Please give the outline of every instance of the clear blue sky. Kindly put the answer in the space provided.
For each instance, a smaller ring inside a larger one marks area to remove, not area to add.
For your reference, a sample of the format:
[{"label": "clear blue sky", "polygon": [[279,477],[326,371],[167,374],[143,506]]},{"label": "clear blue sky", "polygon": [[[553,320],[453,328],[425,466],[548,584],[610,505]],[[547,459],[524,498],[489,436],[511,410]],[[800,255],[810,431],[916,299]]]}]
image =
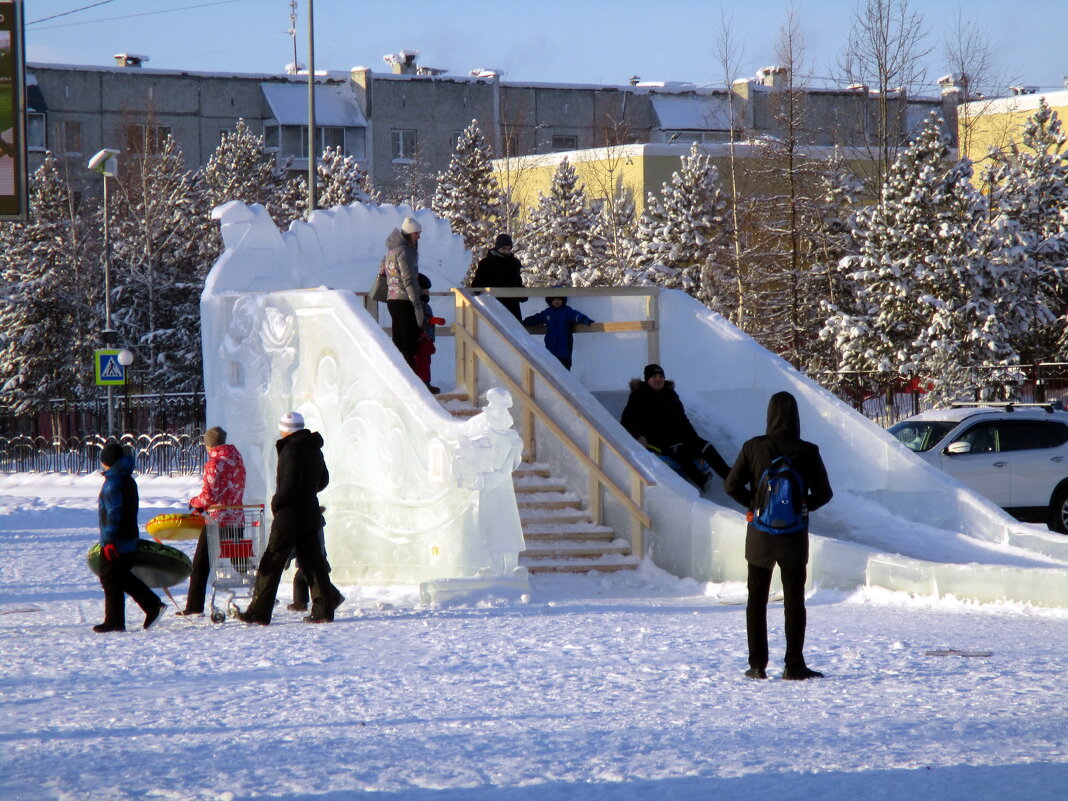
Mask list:
[{"label": "clear blue sky", "polygon": [[[731,17],[736,36],[744,44],[743,77],[775,62],[775,44],[788,0],[493,0],[484,4],[458,0],[315,0],[316,68],[343,71],[361,65],[386,72],[382,56],[405,49],[420,51],[419,63],[465,76],[473,68],[497,69],[510,81],[623,84],[635,73],[645,80],[691,81],[701,85],[722,82],[713,47],[724,8]],[[280,72],[293,58],[289,0],[26,0],[27,50],[29,61],[94,65],[113,65],[112,55],[122,51],[150,56],[149,68],[234,72]],[[1023,83],[1049,90],[1062,88],[1068,60],[1062,57],[1067,0],[910,0],[913,7],[924,15],[932,48],[927,75],[931,83],[950,69],[940,57],[944,36],[955,27],[958,14],[981,25],[996,52],[998,69],[1008,83]],[[830,76],[859,0],[794,0],[814,75]],[[298,59],[307,60],[307,0],[298,0]],[[90,8],[51,19],[45,18],[86,7]]]}]

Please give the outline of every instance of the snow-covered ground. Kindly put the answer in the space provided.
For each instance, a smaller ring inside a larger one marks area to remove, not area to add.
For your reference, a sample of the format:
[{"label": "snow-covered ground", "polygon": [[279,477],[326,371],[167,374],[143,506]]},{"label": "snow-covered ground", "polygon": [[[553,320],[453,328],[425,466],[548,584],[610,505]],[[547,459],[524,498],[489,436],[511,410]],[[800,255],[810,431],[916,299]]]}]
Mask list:
[{"label": "snow-covered ground", "polygon": [[[744,588],[678,580],[647,564],[635,575],[533,578],[529,601],[420,608],[415,588],[342,588],[348,599],[332,626],[309,626],[282,605],[268,628],[167,617],[149,633],[139,630],[140,611],[128,604],[128,633],[96,635],[89,628],[102,617],[102,590],[85,565],[84,552],[95,540],[97,477],[5,476],[0,488],[0,800],[249,799],[340,801],[358,797],[419,801],[522,801],[668,799],[1064,799],[1068,788],[1068,612],[926,600],[887,593],[844,594],[818,591],[810,598],[807,656],[828,678],[804,683],[745,680]],[[184,509],[196,479],[141,478],[142,524],[157,513]],[[773,659],[782,656],[781,605],[770,615]],[[944,649],[991,653],[987,656],[928,656]]]}]

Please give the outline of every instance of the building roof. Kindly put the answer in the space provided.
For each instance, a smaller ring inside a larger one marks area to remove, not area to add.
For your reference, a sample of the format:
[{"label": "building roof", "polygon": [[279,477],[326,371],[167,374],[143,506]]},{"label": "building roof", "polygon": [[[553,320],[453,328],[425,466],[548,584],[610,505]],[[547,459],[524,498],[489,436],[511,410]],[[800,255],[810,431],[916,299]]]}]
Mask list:
[{"label": "building roof", "polygon": [[[352,94],[340,87],[316,85],[315,90],[315,116],[317,125],[341,127],[367,127],[367,120]],[[295,84],[261,83],[261,89],[275,119],[280,125],[306,125],[308,118],[308,100],[307,87]]]},{"label": "building roof", "polygon": [[667,96],[653,94],[651,102],[661,130],[716,131],[730,131],[730,113],[728,96],[724,95],[711,95]]}]

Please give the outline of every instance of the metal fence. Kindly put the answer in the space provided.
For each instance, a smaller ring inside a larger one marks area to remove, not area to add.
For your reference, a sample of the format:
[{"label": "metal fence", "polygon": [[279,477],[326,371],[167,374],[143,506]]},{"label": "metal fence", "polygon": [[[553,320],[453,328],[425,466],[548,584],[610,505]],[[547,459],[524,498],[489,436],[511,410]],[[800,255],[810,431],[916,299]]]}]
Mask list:
[{"label": "metal fence", "polygon": [[[204,428],[206,411],[204,394],[200,392],[180,393],[147,393],[128,394],[124,391],[113,396],[113,416],[116,429],[125,432],[167,431],[174,432],[187,432]],[[107,431],[108,415],[108,399],[106,394],[83,400],[55,399],[42,408],[32,413],[17,414],[0,409],[0,436],[11,438],[20,435],[51,438],[91,437],[98,433]]]},{"label": "metal fence", "polygon": [[[0,437],[0,473],[35,472],[67,473],[75,475],[90,474],[100,470],[100,454],[109,439],[100,435],[94,434],[84,437],[46,437],[23,435]],[[206,451],[203,445],[203,433],[200,429],[187,433],[160,432],[153,434],[124,434],[116,439],[133,455],[137,472],[144,475],[199,475],[203,469],[206,459]]]}]

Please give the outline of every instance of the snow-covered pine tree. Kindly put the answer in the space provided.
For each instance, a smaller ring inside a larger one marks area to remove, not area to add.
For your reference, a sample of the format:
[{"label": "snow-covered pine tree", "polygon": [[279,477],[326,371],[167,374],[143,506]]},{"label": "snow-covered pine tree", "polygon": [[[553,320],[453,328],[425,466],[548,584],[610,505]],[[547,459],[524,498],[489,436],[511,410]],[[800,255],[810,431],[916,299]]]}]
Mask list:
[{"label": "snow-covered pine tree", "polygon": [[853,234],[858,254],[844,258],[843,267],[858,288],[855,313],[839,313],[827,321],[827,328],[842,356],[841,369],[875,370],[900,377],[916,373],[934,383],[934,398],[952,398],[975,384],[977,367],[1013,363],[1018,358],[998,317],[997,293],[1005,271],[997,239],[987,221],[987,207],[981,194],[971,184],[972,167],[967,160],[951,161],[939,119],[933,114],[918,136],[886,174],[880,203],[857,212]]},{"label": "snow-covered pine tree", "polygon": [[239,200],[249,204],[258,203],[264,206],[281,229],[286,229],[290,222],[301,217],[306,205],[305,193],[300,190],[298,184],[276,160],[273,154],[266,152],[263,136],[255,133],[242,118],[237,123],[234,129],[223,134],[219,144],[205,165],[198,174],[198,178],[203,182],[208,203],[213,207],[232,200]]},{"label": "snow-covered pine tree", "polygon": [[638,261],[648,279],[667,288],[682,289],[716,311],[729,317],[733,304],[733,282],[729,272],[730,258],[725,249],[728,245],[728,222],[726,218],[726,202],[722,193],[717,170],[695,142],[688,156],[682,156],[680,167],[663,186],[661,198],[651,192],[637,226]]},{"label": "snow-covered pine tree", "polygon": [[520,255],[524,265],[523,278],[526,286],[571,286],[575,273],[580,273],[589,263],[596,240],[594,232],[596,215],[590,208],[576,171],[565,156],[554,172],[549,196],[539,195],[539,202],[530,212],[522,237]]},{"label": "snow-covered pine tree", "polygon": [[448,221],[454,234],[462,236],[466,247],[477,261],[491,245],[501,226],[497,212],[501,202],[500,189],[493,173],[490,148],[479,128],[477,120],[473,120],[459,138],[447,169],[438,176],[437,188],[430,206],[438,216]]},{"label": "snow-covered pine tree", "polygon": [[206,269],[210,266],[217,240],[210,217],[211,206],[184,165],[183,153],[175,140],[169,135],[158,153],[131,151],[119,162],[122,167],[112,223],[113,320],[121,341],[136,354],[139,375],[154,392],[192,391],[202,389],[199,301]]},{"label": "snow-covered pine tree", "polygon": [[99,333],[103,328],[103,276],[85,231],[85,223],[52,154],[48,152],[42,165],[31,175],[29,185],[29,221],[0,224],[0,403],[18,414],[47,410],[50,398],[76,399],[90,396],[93,388],[93,347],[100,346]]},{"label": "snow-covered pine tree", "polygon": [[630,282],[627,277],[634,263],[636,251],[635,233],[636,209],[632,193],[627,187],[619,186],[605,201],[595,219],[593,255],[588,266],[576,273],[574,286],[620,286]]},{"label": "snow-covered pine tree", "polygon": [[316,166],[317,176],[317,202],[320,208],[328,209],[340,205],[347,205],[354,202],[369,203],[373,202],[369,189],[369,178],[367,173],[351,155],[346,155],[340,147],[332,148],[327,147],[322,153]]},{"label": "snow-covered pine tree", "polygon": [[1018,266],[1009,274],[1000,295],[1004,323],[1009,327],[1014,344],[1024,362],[1061,361],[1068,353],[1068,342],[1065,315],[1068,310],[1068,293],[1064,283],[1068,258],[1068,166],[1065,162],[1066,138],[1057,113],[1052,111],[1044,98],[1039,98],[1039,107],[1024,124],[1022,144],[991,152],[992,165],[986,172],[992,215],[1010,257]]}]

